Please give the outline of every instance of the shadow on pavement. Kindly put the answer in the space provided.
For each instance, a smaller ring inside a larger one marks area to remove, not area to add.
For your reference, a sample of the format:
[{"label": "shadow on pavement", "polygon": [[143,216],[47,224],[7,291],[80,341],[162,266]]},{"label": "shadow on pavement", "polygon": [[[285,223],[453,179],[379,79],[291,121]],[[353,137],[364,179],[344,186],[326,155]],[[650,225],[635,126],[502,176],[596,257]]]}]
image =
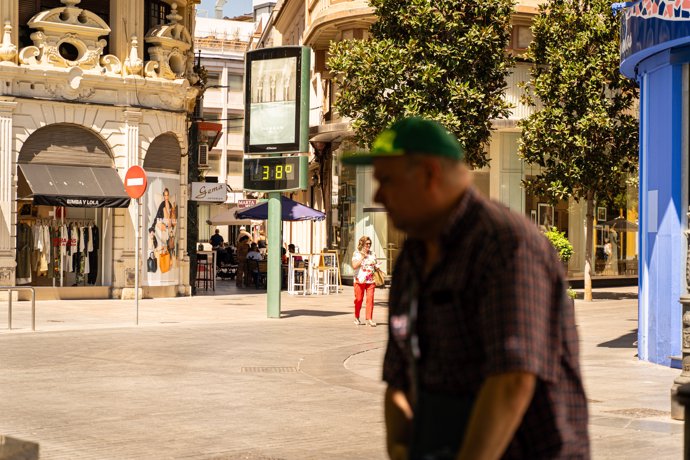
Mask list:
[{"label": "shadow on pavement", "polygon": [[337,316],[349,314],[349,313],[341,311],[318,311],[303,309],[299,309],[297,310],[293,310],[283,311],[281,314],[281,318],[293,317],[300,316],[305,316],[326,317]]},{"label": "shadow on pavement", "polygon": [[615,339],[605,342],[598,344],[597,347],[614,348],[629,348],[634,349],[637,347],[638,333],[638,329],[633,329],[628,333]]},{"label": "shadow on pavement", "polygon": [[[633,300],[638,298],[637,293],[629,292],[622,292],[600,291],[593,291],[592,296],[593,300],[623,300],[628,299]],[[582,300],[584,297],[584,292],[579,289],[576,293],[576,298]]]}]

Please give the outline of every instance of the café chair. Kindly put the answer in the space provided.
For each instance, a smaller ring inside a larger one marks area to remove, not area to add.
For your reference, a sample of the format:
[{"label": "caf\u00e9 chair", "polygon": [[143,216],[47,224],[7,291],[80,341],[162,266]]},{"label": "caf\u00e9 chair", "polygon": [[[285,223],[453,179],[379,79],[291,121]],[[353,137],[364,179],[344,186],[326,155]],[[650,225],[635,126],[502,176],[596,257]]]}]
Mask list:
[{"label": "caf\u00e9 chair", "polygon": [[[308,281],[307,268],[305,267],[304,256],[297,254],[289,254],[288,265],[288,293],[293,295],[298,294],[307,294]],[[300,258],[296,260],[295,256],[299,256]]]},{"label": "caf\u00e9 chair", "polygon": [[321,293],[325,295],[329,294],[331,291],[332,272],[331,267],[326,266],[323,261],[324,259],[322,254],[313,254],[309,260],[310,272],[310,289],[313,294],[317,294]]}]

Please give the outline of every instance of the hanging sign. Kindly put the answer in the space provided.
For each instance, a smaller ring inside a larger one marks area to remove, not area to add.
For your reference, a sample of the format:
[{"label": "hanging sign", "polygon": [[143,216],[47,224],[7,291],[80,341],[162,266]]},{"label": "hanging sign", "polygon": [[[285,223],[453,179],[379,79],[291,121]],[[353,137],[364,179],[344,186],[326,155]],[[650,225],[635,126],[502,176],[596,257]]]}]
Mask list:
[{"label": "hanging sign", "polygon": [[227,198],[227,185],[224,183],[191,182],[191,192],[190,196],[192,201],[207,202],[225,202]]}]

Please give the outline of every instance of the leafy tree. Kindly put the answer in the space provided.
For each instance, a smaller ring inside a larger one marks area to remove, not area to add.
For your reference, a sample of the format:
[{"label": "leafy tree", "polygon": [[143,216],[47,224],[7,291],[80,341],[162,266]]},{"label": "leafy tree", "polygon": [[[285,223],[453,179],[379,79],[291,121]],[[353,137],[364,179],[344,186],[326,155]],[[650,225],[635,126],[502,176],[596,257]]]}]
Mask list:
[{"label": "leafy tree", "polygon": [[485,148],[490,138],[491,119],[507,116],[509,107],[504,98],[506,76],[513,62],[505,51],[510,34],[510,20],[513,0],[488,0],[479,2],[460,0],[369,0],[379,20],[372,26],[368,39],[333,42],[330,48],[328,66],[335,76],[339,89],[335,107],[342,116],[351,117],[355,140],[360,145],[369,145],[378,133],[397,119],[405,116],[420,115],[439,121],[457,136],[465,148],[468,164],[481,167],[489,163]]},{"label": "leafy tree", "polygon": [[522,132],[520,155],[529,163],[539,165],[543,171],[524,185],[535,194],[550,196],[554,201],[571,197],[577,200],[586,199],[585,300],[591,300],[591,279],[594,208],[595,200],[611,202],[624,191],[627,178],[637,170],[638,154],[638,124],[632,109],[638,93],[635,83],[623,77],[619,70],[619,24],[608,0],[550,0],[541,6],[532,26],[534,38],[525,57],[534,63],[524,99],[533,105],[540,101],[542,107],[521,122]]}]

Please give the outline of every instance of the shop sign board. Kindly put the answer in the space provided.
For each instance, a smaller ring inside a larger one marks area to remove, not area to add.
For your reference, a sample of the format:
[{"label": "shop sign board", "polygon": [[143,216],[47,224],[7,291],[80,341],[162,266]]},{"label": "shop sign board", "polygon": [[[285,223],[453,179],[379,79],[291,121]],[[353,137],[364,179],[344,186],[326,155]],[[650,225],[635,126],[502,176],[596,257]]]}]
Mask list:
[{"label": "shop sign board", "polygon": [[247,208],[253,206],[257,203],[257,199],[241,199],[237,201],[237,205],[239,209],[242,209]]},{"label": "shop sign board", "polygon": [[191,197],[192,201],[205,202],[225,202],[227,198],[227,187],[225,183],[191,182]]},{"label": "shop sign board", "polygon": [[143,168],[137,165],[133,165],[127,170],[124,183],[125,190],[128,196],[133,199],[139,199],[145,193],[147,186],[147,178],[146,173]]}]

